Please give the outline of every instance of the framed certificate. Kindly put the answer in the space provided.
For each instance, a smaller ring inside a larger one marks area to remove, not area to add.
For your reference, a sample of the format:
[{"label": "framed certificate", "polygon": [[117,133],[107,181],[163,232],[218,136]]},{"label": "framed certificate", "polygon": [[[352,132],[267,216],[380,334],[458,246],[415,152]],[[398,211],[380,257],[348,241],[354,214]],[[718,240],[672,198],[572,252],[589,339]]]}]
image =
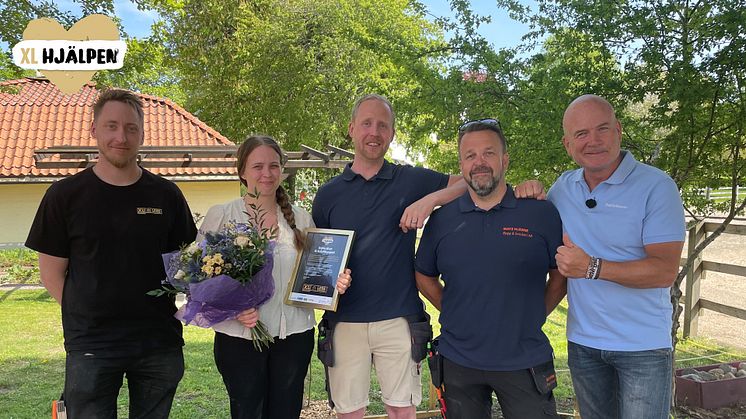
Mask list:
[{"label": "framed certificate", "polygon": [[355,231],[348,230],[309,228],[306,232],[306,237],[303,250],[298,256],[285,299],[285,303],[290,305],[315,308],[332,311],[336,311],[338,300],[338,293],[336,289],[337,276],[346,268]]}]

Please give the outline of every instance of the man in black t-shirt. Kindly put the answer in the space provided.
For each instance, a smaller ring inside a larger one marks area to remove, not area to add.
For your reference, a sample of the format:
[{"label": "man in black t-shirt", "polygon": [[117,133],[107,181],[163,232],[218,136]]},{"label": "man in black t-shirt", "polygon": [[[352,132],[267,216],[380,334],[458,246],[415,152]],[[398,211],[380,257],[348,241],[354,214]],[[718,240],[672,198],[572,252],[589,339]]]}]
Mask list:
[{"label": "man in black t-shirt", "polygon": [[129,418],[168,418],[176,388],[184,372],[182,328],[173,315],[176,310],[173,298],[147,296],[147,291],[158,288],[165,277],[161,256],[195,239],[196,229],[187,203],[176,185],[139,167],[135,159],[144,140],[142,102],[133,92],[113,89],[101,94],[95,104],[91,134],[97,141],[99,159],[95,166],[51,185],[43,198],[25,245],[39,252],[39,265],[42,283],[62,307],[62,321],[67,355],[64,396],[68,417],[81,418],[116,417],[117,397],[125,374],[128,382],[130,403]]}]

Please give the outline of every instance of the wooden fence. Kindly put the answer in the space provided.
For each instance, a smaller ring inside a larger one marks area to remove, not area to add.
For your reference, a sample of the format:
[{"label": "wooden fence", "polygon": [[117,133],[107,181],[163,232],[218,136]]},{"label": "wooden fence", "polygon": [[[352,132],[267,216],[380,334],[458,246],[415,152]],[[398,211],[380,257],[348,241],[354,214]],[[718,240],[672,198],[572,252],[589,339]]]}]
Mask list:
[{"label": "wooden fence", "polygon": [[[684,326],[683,337],[696,336],[698,331],[698,321],[701,310],[705,309],[741,319],[746,320],[746,309],[726,305],[705,299],[700,297],[700,284],[707,271],[724,273],[738,276],[737,280],[746,280],[746,267],[742,266],[703,260],[700,253],[690,266],[687,272],[686,286],[684,298]],[[691,252],[705,239],[707,234],[712,232],[719,227],[719,223],[699,222],[689,229],[688,236],[688,242],[687,259],[681,259],[683,264],[692,257]],[[722,233],[731,234],[746,236],[746,225],[734,225],[730,224]]]},{"label": "wooden fence", "polygon": [[[730,187],[713,188],[707,187],[699,190],[701,194],[705,196],[705,198],[709,200],[720,201],[730,199],[732,195],[732,188]],[[742,186],[736,186],[735,189],[737,199],[735,200],[740,201],[746,193],[746,187]]]}]

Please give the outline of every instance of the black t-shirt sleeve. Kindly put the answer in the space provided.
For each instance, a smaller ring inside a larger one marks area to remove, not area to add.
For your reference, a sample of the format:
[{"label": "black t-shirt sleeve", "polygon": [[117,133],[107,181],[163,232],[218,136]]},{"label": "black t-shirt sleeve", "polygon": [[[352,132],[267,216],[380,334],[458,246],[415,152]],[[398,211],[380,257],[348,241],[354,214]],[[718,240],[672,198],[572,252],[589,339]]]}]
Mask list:
[{"label": "black t-shirt sleeve", "polygon": [[70,245],[68,231],[65,216],[65,203],[61,189],[58,184],[53,184],[46,192],[41,202],[26,241],[25,246],[38,252],[62,258],[69,258],[70,250]]},{"label": "black t-shirt sleeve", "polygon": [[171,252],[179,249],[184,245],[190,243],[195,240],[197,230],[189,207],[182,193],[178,187],[174,185],[174,219],[169,234],[166,252]]}]

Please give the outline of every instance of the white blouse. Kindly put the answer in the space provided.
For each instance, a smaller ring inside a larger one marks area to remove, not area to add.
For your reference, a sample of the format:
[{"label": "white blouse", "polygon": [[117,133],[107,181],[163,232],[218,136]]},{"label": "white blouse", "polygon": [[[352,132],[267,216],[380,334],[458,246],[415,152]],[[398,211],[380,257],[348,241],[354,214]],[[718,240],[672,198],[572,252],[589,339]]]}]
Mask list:
[{"label": "white blouse", "polygon": [[[275,288],[274,294],[266,303],[259,307],[259,318],[273,337],[283,339],[289,335],[306,331],[314,327],[315,323],[314,309],[291,306],[284,304],[284,299],[295,264],[298,253],[294,243],[294,234],[278,206],[277,208],[278,234],[273,254],[274,259],[272,272]],[[233,221],[240,223],[249,223],[243,198],[238,199],[214,206],[209,209],[202,223],[197,237],[198,241],[204,239],[204,232],[219,230],[223,225]],[[214,330],[228,335],[247,339],[251,339],[251,329],[245,327],[237,320],[233,319],[221,322],[213,326]],[[311,216],[308,212],[301,208],[292,206],[297,228],[301,231],[314,226]]]}]

